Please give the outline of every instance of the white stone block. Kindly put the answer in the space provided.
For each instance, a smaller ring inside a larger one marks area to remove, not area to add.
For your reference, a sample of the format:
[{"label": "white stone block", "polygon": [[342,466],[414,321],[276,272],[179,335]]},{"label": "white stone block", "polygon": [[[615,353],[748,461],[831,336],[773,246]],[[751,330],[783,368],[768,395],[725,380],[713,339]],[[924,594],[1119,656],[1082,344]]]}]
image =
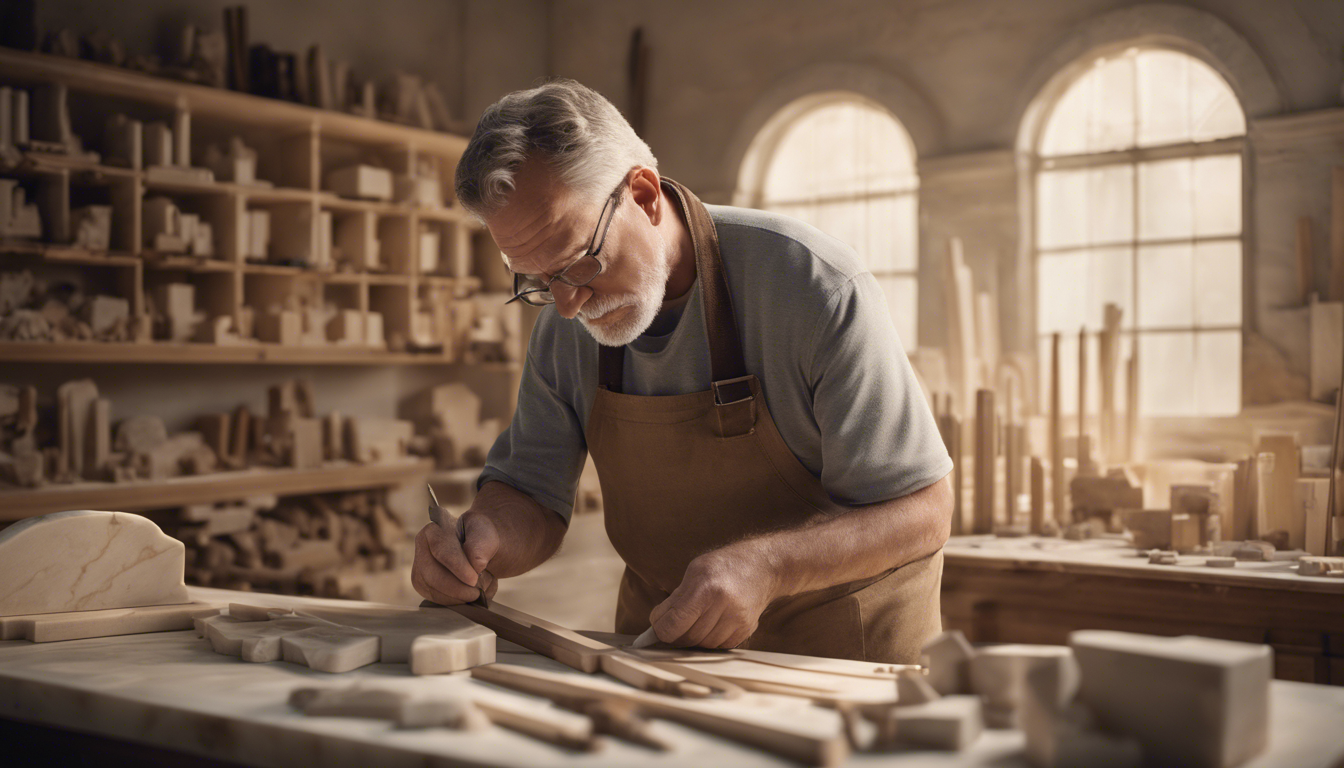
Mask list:
[{"label": "white stone block", "polygon": [[1269,690],[1273,669],[1272,650],[1267,646],[1188,636],[1169,638],[1110,631],[1090,630],[1073,632],[1069,639],[1083,675],[1079,699],[1095,712],[1100,723],[1109,730],[1135,738],[1141,744],[1147,759],[1155,764],[1193,766],[1197,768],[1230,768],[1260,753],[1267,744],[1269,723]]},{"label": "white stone block", "polygon": [[327,188],[341,197],[387,201],[392,199],[393,192],[392,173],[386,169],[365,165],[354,165],[332,171],[327,175]]}]

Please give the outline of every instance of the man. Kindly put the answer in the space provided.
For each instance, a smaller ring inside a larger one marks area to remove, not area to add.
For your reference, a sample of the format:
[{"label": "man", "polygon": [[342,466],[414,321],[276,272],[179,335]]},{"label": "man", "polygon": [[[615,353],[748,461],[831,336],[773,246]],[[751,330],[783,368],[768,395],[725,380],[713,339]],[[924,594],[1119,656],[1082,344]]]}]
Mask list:
[{"label": "man", "polygon": [[617,631],[636,634],[652,626],[660,640],[684,646],[753,648],[887,662],[916,662],[921,644],[940,629],[941,549],[949,533],[951,464],[892,325],[881,290],[848,247],[797,221],[759,211],[704,205],[680,184],[659,176],[654,156],[610,103],[583,85],[562,81],[508,95],[485,112],[456,171],[458,201],[484,221],[515,277],[516,299],[546,305],[531,336],[515,418],[490,451],[476,500],[451,532],[430,524],[418,534],[412,584],[425,598],[450,605],[493,594],[497,579],[524,573],[552,556],[564,535],[586,451],[592,454],[601,482],[608,536],[627,564],[618,597]]}]

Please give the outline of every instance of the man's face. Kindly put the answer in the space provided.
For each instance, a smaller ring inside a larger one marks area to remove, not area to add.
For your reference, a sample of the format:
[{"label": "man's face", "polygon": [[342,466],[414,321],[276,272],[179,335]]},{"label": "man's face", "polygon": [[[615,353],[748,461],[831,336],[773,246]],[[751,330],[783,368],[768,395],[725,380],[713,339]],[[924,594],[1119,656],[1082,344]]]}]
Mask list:
[{"label": "man's face", "polygon": [[[600,344],[617,347],[630,343],[649,327],[661,307],[671,267],[666,243],[627,188],[614,212],[598,258],[603,266],[602,272],[585,287],[573,287],[558,280],[550,284],[558,312],[567,319],[577,318]],[[543,163],[530,159],[515,173],[515,188],[506,206],[484,221],[511,271],[547,280],[583,257],[599,228],[603,200],[592,201],[575,194],[554,180]]]}]

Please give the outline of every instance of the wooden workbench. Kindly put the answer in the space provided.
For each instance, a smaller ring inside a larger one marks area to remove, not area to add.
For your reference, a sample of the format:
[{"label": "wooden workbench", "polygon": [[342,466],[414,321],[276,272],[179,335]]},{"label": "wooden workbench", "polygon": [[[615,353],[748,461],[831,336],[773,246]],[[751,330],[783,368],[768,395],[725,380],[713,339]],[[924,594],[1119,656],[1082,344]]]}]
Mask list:
[{"label": "wooden workbench", "polygon": [[1078,629],[1111,629],[1163,635],[1193,634],[1274,646],[1276,675],[1280,679],[1344,685],[1344,577],[1298,577],[1291,562],[1238,562],[1234,569],[1206,567],[1206,555],[1180,555],[1177,565],[1152,565],[1123,540],[1107,539],[1072,541],[1036,537],[1004,538],[970,536],[953,538],[945,549],[942,609],[945,627],[963,630],[973,642],[1065,643],[1069,632]]},{"label": "wooden workbench", "polygon": [[[22,735],[24,722],[111,738],[115,744],[185,753],[188,757],[264,766],[319,764],[326,766],[526,765],[531,766],[706,765],[773,766],[790,764],[779,758],[661,720],[654,725],[675,747],[663,755],[612,738],[596,753],[572,753],[496,727],[470,734],[441,729],[401,732],[380,721],[344,718],[307,718],[285,704],[293,687],[362,682],[414,692],[471,690],[476,696],[511,695],[462,675],[411,677],[404,665],[376,664],[342,675],[327,675],[286,663],[251,664],[214,653],[191,631],[39,644],[16,641],[0,642],[0,717],[10,721],[6,734]],[[1273,688],[1271,749],[1245,766],[1334,766],[1344,759],[1344,731],[1338,728],[1338,713],[1344,710],[1344,689],[1275,681]],[[854,755],[847,764],[921,766],[1024,766],[1022,733],[1016,731],[990,730],[962,753],[904,752],[895,755]],[[234,593],[194,588],[193,599],[223,602],[240,599],[254,604],[287,605],[340,602]],[[835,713],[784,701],[777,712],[780,719],[797,718],[798,728],[813,729]],[[579,674],[501,641],[499,661]],[[173,752],[155,752],[156,759]]]}]

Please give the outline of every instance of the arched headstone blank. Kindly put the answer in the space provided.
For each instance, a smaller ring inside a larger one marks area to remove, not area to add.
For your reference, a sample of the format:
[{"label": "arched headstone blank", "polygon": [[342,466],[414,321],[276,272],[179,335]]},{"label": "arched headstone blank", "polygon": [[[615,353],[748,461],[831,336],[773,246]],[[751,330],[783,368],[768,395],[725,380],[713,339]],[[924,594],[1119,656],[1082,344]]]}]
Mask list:
[{"label": "arched headstone blank", "polygon": [[54,513],[21,521],[0,532],[0,616],[7,616],[189,603],[184,581],[185,545],[163,533],[153,522],[139,515],[115,512],[83,510]]}]

